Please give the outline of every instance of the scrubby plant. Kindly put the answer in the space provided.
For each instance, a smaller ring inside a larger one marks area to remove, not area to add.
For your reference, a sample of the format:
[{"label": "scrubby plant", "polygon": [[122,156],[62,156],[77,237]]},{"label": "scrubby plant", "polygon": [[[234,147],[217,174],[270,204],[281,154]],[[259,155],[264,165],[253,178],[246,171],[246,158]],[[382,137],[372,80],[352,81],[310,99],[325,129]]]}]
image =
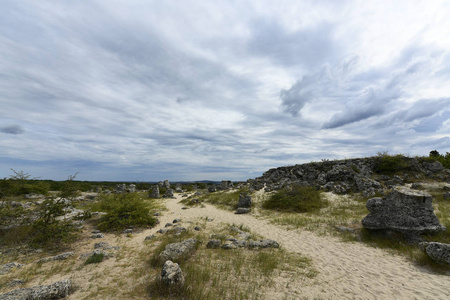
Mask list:
[{"label": "scrubby plant", "polygon": [[301,212],[299,213],[307,212],[311,212],[316,211],[327,206],[328,202],[321,197],[321,192],[312,187],[295,186],[289,189],[283,189],[276,192],[268,198],[263,202],[262,207],[266,209],[270,209],[284,211]]},{"label": "scrubby plant", "polygon": [[95,253],[92,255],[86,260],[85,265],[89,264],[98,263],[102,262],[103,261],[105,256],[104,253]]},{"label": "scrubby plant", "polygon": [[53,248],[57,248],[75,239],[76,235],[76,229],[70,221],[66,220],[62,220],[57,217],[65,215],[65,210],[68,206],[64,199],[55,199],[51,198],[45,200],[40,206],[38,210],[38,218],[31,224],[32,232],[31,244],[37,247]]},{"label": "scrubby plant", "polygon": [[394,174],[399,172],[404,171],[408,168],[408,164],[406,160],[407,159],[404,155],[400,154],[394,155],[390,155],[386,152],[382,152],[384,153],[379,153],[374,167],[374,171],[379,174]]},{"label": "scrubby plant", "polygon": [[100,220],[98,227],[101,230],[109,231],[114,230],[120,230],[135,226],[154,226],[157,220],[150,214],[150,208],[149,206],[139,193],[131,193],[127,194],[122,194],[104,195],[101,197],[99,203],[94,207],[106,213]]}]

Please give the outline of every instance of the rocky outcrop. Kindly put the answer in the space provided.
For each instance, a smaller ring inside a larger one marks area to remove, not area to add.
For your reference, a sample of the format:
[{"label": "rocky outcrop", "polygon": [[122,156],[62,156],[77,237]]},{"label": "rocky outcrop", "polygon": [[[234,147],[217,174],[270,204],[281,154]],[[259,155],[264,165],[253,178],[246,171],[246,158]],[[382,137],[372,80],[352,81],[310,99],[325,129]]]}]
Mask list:
[{"label": "rocky outcrop", "polygon": [[249,181],[251,188],[258,190],[264,187],[267,191],[278,190],[284,188],[288,188],[294,185],[307,186],[312,186],[337,193],[362,192],[367,198],[383,191],[383,187],[391,187],[404,184],[404,180],[410,176],[421,178],[425,178],[437,179],[443,181],[450,181],[450,171],[443,168],[439,162],[429,162],[415,158],[404,157],[400,158],[401,163],[399,169],[404,175],[388,176],[382,172],[381,164],[383,157],[373,157],[352,159],[316,162],[276,168],[271,169],[265,172],[262,176]]},{"label": "rocky outcrop", "polygon": [[150,191],[149,193],[149,197],[152,198],[159,198],[160,196],[159,185],[155,185]]},{"label": "rocky outcrop", "polygon": [[55,256],[47,257],[41,259],[36,262],[38,263],[43,263],[60,260],[66,260],[71,257],[74,256],[74,252],[65,252],[67,253],[60,254]]},{"label": "rocky outcrop", "polygon": [[252,200],[250,195],[244,194],[240,194],[237,206],[239,208],[250,208],[252,204]]},{"label": "rocky outcrop", "polygon": [[181,258],[188,257],[190,256],[200,242],[196,239],[192,238],[185,241],[177,243],[168,244],[163,252],[161,252],[159,256],[162,261],[166,261],[168,260],[175,261]]},{"label": "rocky outcrop", "polygon": [[435,242],[430,242],[428,243],[426,242],[419,245],[422,251],[426,253],[432,260],[439,264],[450,267],[450,244],[446,244]]},{"label": "rocky outcrop", "polygon": [[0,295],[0,300],[47,300],[60,299],[64,298],[69,295],[72,289],[72,284],[70,280],[66,279],[66,280],[59,281],[49,285],[42,286],[42,285],[29,288],[23,288],[17,289],[5,294]]},{"label": "rocky outcrop", "polygon": [[20,268],[25,265],[16,262],[12,262],[0,266],[0,275],[6,274],[10,272],[14,269],[16,268]]},{"label": "rocky outcrop", "polygon": [[362,224],[366,229],[373,230],[390,230],[402,233],[406,236],[416,236],[421,234],[436,233],[445,230],[444,226],[440,224],[438,219],[434,212],[432,205],[432,197],[424,192],[403,188],[396,188],[384,198],[372,198],[368,200],[366,206],[370,213],[362,220]]},{"label": "rocky outcrop", "polygon": [[161,273],[161,280],[164,284],[169,286],[178,285],[184,285],[185,281],[185,279],[181,269],[178,264],[169,260],[164,263]]}]

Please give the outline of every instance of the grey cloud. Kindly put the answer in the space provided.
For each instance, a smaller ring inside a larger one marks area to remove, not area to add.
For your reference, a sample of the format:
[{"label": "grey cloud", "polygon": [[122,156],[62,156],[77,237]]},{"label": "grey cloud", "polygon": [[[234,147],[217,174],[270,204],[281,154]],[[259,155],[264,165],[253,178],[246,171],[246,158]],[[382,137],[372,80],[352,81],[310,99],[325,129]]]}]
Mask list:
[{"label": "grey cloud", "polygon": [[248,43],[249,52],[265,56],[270,58],[276,62],[285,66],[291,67],[294,65],[303,65],[307,67],[311,67],[319,65],[336,57],[341,53],[341,49],[338,43],[336,43],[333,37],[334,25],[327,23],[321,23],[311,27],[302,29],[294,32],[289,32],[280,25],[276,20],[270,19],[256,19],[250,27],[252,35]]},{"label": "grey cloud", "polygon": [[22,126],[18,125],[8,125],[6,126],[0,127],[0,132],[8,134],[16,135],[23,134],[25,131]]}]

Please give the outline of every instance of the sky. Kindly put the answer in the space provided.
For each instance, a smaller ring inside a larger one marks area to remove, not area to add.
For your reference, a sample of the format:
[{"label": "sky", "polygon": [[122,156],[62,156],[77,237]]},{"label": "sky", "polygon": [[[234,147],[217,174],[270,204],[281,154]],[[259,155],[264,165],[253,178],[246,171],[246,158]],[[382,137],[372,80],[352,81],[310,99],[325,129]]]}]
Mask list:
[{"label": "sky", "polygon": [[44,179],[63,180],[78,172],[77,180],[137,181],[244,180],[257,177],[271,168],[315,161],[373,156],[386,151],[391,154],[426,155],[432,150],[450,151],[450,1],[333,1],[241,1],[197,1],[107,0],[93,1],[1,0],[0,5],[0,178],[8,177],[19,170]]}]

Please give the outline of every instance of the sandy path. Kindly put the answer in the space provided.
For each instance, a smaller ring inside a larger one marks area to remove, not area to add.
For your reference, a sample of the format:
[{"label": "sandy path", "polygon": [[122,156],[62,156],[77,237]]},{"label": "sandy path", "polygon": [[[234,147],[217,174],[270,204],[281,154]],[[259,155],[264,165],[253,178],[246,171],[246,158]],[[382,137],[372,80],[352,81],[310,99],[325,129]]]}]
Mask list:
[{"label": "sandy path", "polygon": [[253,232],[270,239],[278,241],[283,248],[289,251],[302,253],[313,259],[314,266],[320,273],[316,278],[316,284],[305,285],[303,281],[290,283],[280,295],[296,298],[301,297],[327,299],[450,299],[450,277],[445,275],[433,274],[424,269],[420,269],[401,257],[390,254],[383,250],[369,247],[356,243],[343,243],[333,237],[320,237],[308,231],[301,231],[287,230],[249,215],[236,215],[207,204],[204,208],[198,207],[182,210],[182,205],[178,203],[181,198],[178,194],[176,199],[166,199],[166,205],[168,209],[161,218],[161,226],[150,231],[154,232],[175,218],[180,218],[184,221],[196,221],[200,218],[212,217],[216,223],[221,222],[247,226]]}]

